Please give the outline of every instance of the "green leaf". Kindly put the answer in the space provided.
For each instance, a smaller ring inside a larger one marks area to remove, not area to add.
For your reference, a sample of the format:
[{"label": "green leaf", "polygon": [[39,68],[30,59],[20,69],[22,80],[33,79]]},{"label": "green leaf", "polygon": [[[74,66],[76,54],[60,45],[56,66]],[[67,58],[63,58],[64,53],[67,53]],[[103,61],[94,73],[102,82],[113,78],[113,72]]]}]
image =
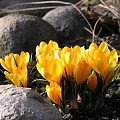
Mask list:
[{"label": "green leaf", "polygon": [[118,66],[116,68],[115,73],[113,79],[117,79],[120,74],[120,64],[118,64]]}]

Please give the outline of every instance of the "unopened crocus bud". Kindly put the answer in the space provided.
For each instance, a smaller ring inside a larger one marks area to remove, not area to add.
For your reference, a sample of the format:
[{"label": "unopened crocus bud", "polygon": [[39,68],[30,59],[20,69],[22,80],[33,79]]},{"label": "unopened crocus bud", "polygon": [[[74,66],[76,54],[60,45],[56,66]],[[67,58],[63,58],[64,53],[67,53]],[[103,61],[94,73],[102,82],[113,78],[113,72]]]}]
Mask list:
[{"label": "unopened crocus bud", "polygon": [[94,91],[97,85],[97,76],[95,74],[91,74],[88,78],[87,85],[88,83],[88,88],[92,91]]},{"label": "unopened crocus bud", "polygon": [[49,85],[46,86],[46,91],[49,98],[55,103],[59,105],[61,105],[62,96],[62,92],[61,88],[57,83],[53,82],[51,82],[49,87]]}]

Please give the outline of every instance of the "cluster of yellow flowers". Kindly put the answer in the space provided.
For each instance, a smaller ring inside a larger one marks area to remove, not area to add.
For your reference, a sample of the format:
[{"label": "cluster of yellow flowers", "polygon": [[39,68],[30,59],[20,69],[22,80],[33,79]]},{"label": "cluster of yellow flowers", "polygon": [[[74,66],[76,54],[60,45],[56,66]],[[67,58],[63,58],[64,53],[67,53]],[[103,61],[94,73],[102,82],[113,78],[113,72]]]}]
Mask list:
[{"label": "cluster of yellow flowers", "polygon": [[87,49],[85,53],[86,59],[86,61],[92,69],[96,71],[97,73],[103,77],[104,77],[104,84],[107,84],[113,75],[114,73],[115,67],[117,66],[118,60],[118,55],[116,51],[114,50],[110,51],[106,42],[102,42],[99,46],[99,48],[95,43],[91,43],[91,46],[90,44],[89,49]]},{"label": "cluster of yellow flowers", "polygon": [[6,55],[5,60],[1,59],[0,58],[0,62],[2,66],[6,71],[4,71],[4,73],[8,79],[10,79],[13,83],[19,87],[22,86],[26,87],[27,86],[28,72],[27,66],[29,61],[29,53],[27,52],[21,52],[20,55],[11,53],[7,56]]},{"label": "cluster of yellow flowers", "polygon": [[96,88],[97,84],[97,78],[96,74],[92,73],[91,75],[91,70],[93,70],[98,74],[104,78],[103,84],[106,85],[112,77],[114,73],[114,71],[118,61],[118,56],[116,51],[114,50],[110,51],[106,42],[102,42],[98,47],[95,43],[92,43],[86,51],[84,47],[77,46],[73,47],[65,47],[61,49],[56,42],[52,41],[49,41],[49,43],[41,42],[39,46],[36,47],[37,69],[42,76],[49,82],[50,82],[50,86],[48,85],[46,86],[46,90],[49,97],[55,103],[60,105],[60,101],[62,100],[61,89],[60,85],[60,81],[62,78],[63,77],[67,79],[72,78],[74,79],[77,84],[77,85],[81,85],[87,78],[87,83],[90,90],[92,91]]},{"label": "cluster of yellow flowers", "polygon": [[[106,42],[103,41],[98,47],[95,43],[91,43],[88,49],[86,49],[83,47],[77,46],[73,47],[69,47],[65,46],[65,47],[61,49],[58,45],[57,42],[50,40],[48,44],[44,42],[41,42],[36,48],[36,57],[37,63],[36,65],[38,72],[51,84],[46,86],[46,90],[49,98],[55,103],[59,105],[61,104],[62,98],[62,90],[60,84],[62,79],[68,80],[73,79],[76,84],[76,85],[80,85],[87,80],[87,84],[89,89],[92,91],[94,91],[97,85],[98,85],[97,74],[103,78],[103,85],[107,85],[113,76],[116,67],[118,62],[118,55],[116,51],[114,50],[110,51]],[[0,58],[0,62],[2,66],[6,71],[4,73],[14,84],[18,86],[22,86],[27,87],[28,72],[27,68],[30,56],[28,52],[21,52],[21,54],[20,55],[12,53],[5,57],[5,60],[1,59]],[[90,72],[94,70],[96,72],[92,73],[94,72]]]}]

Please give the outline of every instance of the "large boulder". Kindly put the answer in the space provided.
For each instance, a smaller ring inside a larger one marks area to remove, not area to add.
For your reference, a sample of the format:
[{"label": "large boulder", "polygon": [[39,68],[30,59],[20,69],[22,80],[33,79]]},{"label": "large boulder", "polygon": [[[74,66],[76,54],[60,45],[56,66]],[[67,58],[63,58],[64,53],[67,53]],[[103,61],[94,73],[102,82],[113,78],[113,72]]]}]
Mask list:
[{"label": "large boulder", "polygon": [[4,17],[0,18],[0,51],[1,55],[5,55],[11,52],[18,53],[20,53],[22,51],[27,51],[31,53],[34,53],[35,51],[35,47],[41,42],[39,41],[44,41],[48,42],[50,39],[55,40],[57,40],[57,36],[56,32],[52,26],[45,21],[34,16],[21,14],[12,14]]},{"label": "large boulder", "polygon": [[39,93],[29,88],[25,88],[19,87],[19,88],[13,85],[1,85],[0,88],[0,120],[62,120],[62,117],[60,113],[56,107],[51,104],[46,100],[41,97]]},{"label": "large boulder", "polygon": [[62,7],[59,7],[53,10],[52,10],[46,14],[43,18],[43,20],[47,21],[50,24],[55,28],[58,33],[59,37],[64,44],[64,41],[62,40],[67,40],[67,41],[70,45],[70,40],[74,41],[78,40],[81,43],[86,43],[85,39],[90,37],[90,34],[83,28],[85,27],[89,28],[88,25],[80,13],[72,6],[66,6]]}]

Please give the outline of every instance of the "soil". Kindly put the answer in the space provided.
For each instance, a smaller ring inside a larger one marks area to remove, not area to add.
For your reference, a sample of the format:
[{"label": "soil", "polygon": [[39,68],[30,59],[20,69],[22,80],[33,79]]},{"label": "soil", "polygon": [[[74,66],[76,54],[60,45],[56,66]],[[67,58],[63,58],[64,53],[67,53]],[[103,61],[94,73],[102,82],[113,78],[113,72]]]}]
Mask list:
[{"label": "soil", "polygon": [[118,82],[111,86],[110,90],[109,88],[107,95],[106,93],[105,101],[104,105],[101,110],[89,109],[89,107],[86,107],[86,108],[81,104],[79,104],[79,109],[80,110],[76,111],[72,109],[69,109],[69,113],[63,116],[64,120],[120,120],[120,81],[118,81]]}]

